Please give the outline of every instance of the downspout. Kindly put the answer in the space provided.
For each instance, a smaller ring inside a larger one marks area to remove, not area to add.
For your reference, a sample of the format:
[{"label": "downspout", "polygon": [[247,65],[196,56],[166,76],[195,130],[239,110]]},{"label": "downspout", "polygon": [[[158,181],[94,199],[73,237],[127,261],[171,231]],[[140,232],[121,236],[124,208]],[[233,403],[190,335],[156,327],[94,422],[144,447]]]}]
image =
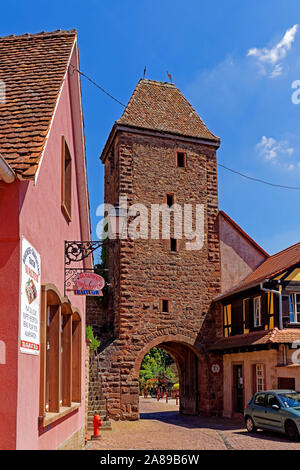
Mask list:
[{"label": "downspout", "polygon": [[273,293],[279,296],[279,329],[281,330],[283,329],[283,325],[282,308],[282,296],[281,291],[271,290],[273,289],[268,289],[263,287],[263,282],[261,282],[260,285],[260,289],[263,291]]},{"label": "downspout", "polygon": [[2,180],[6,183],[10,183],[14,182],[15,178],[15,174],[14,172],[9,165],[1,155],[0,153],[0,180]]}]

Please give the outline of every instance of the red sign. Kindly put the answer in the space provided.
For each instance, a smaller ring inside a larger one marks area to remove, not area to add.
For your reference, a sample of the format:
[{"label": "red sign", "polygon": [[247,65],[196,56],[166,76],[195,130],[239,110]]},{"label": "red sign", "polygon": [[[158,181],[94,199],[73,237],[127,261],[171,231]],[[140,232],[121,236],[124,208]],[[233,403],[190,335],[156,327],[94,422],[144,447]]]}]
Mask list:
[{"label": "red sign", "polygon": [[102,290],[105,284],[105,280],[99,274],[83,272],[78,274],[75,280],[74,287],[74,293],[77,295],[87,295],[102,296]]}]

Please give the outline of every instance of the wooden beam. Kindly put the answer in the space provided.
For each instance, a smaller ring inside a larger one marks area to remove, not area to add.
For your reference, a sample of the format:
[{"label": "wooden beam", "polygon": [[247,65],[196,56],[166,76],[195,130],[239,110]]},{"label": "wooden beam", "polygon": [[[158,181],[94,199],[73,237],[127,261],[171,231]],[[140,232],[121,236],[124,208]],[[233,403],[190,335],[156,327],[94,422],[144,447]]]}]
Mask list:
[{"label": "wooden beam", "polygon": [[81,322],[72,320],[72,325],[72,402],[81,402],[81,355],[82,357],[81,350]]},{"label": "wooden beam", "polygon": [[60,332],[61,324],[61,307],[57,305],[48,307],[50,308],[50,320],[48,328],[48,336],[49,348],[48,352],[49,356],[49,412],[59,412],[60,402],[60,378],[61,336]]},{"label": "wooden beam", "polygon": [[62,325],[62,385],[62,406],[71,406],[72,400],[72,315],[62,315],[63,322]]},{"label": "wooden beam", "polygon": [[40,386],[39,409],[39,417],[43,418],[46,412],[46,351],[47,329],[47,292],[42,287],[41,296],[41,308],[40,331]]}]

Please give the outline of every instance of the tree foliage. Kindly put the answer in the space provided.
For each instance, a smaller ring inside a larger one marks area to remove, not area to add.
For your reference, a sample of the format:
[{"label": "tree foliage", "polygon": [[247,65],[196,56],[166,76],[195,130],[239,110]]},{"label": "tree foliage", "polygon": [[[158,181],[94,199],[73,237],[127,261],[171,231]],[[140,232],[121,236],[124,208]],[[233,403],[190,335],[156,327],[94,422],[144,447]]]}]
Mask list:
[{"label": "tree foliage", "polygon": [[170,380],[175,382],[178,381],[177,369],[171,356],[161,349],[159,348],[152,348],[144,357],[141,365],[139,377],[140,381],[140,387],[142,391],[146,384],[150,379],[154,379],[161,375],[167,376]]}]

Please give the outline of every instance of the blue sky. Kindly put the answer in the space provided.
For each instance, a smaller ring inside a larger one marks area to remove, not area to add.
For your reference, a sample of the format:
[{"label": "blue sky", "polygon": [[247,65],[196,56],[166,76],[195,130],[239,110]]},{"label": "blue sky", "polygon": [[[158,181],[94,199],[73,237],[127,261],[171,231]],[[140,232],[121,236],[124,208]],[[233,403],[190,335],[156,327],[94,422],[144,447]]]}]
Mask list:
[{"label": "blue sky", "polygon": [[[81,70],[100,84],[121,101],[127,103],[136,84],[143,74],[143,69],[147,64],[147,78],[167,81],[166,71],[171,72],[174,82],[192,104],[211,131],[221,138],[221,146],[218,152],[218,159],[220,163],[252,176],[283,185],[300,186],[300,105],[292,104],[292,83],[300,78],[300,25],[300,0],[263,0],[259,1],[221,0],[210,1],[188,0],[71,0],[57,1],[11,0],[1,5],[1,35],[31,33],[74,28],[78,29]],[[300,191],[279,189],[253,182],[219,168],[219,207],[226,212],[268,252],[273,253],[299,241],[300,225],[299,209],[300,203]],[[82,86],[92,226],[94,240],[97,221],[96,207],[103,202],[103,169],[99,161],[99,156],[114,122],[124,109],[82,77]]]}]

